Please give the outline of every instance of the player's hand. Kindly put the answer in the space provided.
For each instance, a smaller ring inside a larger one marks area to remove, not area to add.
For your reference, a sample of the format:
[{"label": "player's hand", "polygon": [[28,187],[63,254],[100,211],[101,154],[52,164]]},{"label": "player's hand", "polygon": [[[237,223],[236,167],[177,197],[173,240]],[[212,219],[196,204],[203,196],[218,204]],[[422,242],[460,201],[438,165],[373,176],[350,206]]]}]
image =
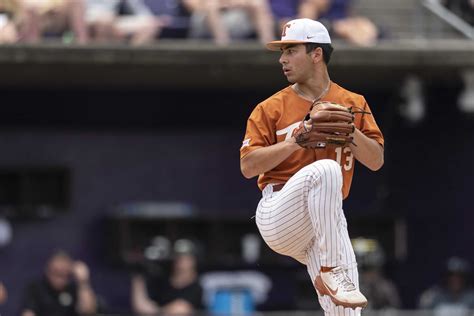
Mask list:
[{"label": "player's hand", "polygon": [[85,263],[81,261],[75,261],[73,264],[72,272],[75,279],[78,283],[85,283],[89,282],[89,275],[90,277],[89,269]]}]

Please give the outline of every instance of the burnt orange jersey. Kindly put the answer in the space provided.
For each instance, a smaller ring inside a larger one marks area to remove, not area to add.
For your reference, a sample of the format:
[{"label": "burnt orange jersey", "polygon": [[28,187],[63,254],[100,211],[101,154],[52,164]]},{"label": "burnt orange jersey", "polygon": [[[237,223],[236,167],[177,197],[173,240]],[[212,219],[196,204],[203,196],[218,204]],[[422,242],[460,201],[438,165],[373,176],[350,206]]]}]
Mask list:
[{"label": "burnt orange jersey", "polygon": [[[257,105],[248,119],[246,132],[240,152],[241,159],[254,150],[283,141],[292,137],[293,133],[310,109],[311,102],[301,97],[289,86]],[[260,175],[258,179],[258,185],[261,190],[269,183],[284,183],[293,175],[303,167],[317,160],[324,159],[333,159],[341,165],[343,176],[343,198],[348,197],[354,170],[354,157],[349,147],[330,147],[321,149],[306,149],[302,148],[296,151],[285,160],[273,169]],[[321,100],[334,102],[348,107],[355,106],[367,112],[371,111],[364,97],[349,91],[332,82],[329,91]],[[369,114],[355,114],[355,126],[363,133],[383,146],[384,142],[383,136],[375,121],[374,116]]]}]

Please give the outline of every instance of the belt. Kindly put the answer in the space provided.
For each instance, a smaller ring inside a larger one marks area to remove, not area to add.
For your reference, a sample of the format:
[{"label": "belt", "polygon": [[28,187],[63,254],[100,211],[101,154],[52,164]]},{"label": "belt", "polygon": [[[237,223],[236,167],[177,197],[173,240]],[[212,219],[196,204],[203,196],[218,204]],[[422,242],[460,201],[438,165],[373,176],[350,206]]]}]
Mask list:
[{"label": "belt", "polygon": [[277,184],[273,185],[273,192],[277,192],[281,190],[285,184],[283,183],[279,184]]}]

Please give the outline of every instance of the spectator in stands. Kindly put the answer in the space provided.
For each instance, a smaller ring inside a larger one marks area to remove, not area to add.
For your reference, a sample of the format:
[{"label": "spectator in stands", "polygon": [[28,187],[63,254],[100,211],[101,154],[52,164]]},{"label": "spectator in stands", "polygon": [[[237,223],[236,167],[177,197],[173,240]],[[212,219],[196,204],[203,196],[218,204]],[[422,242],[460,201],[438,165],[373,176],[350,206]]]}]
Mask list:
[{"label": "spectator in stands", "polygon": [[186,241],[179,241],[175,246],[175,254],[173,259],[171,275],[164,277],[157,277],[138,275],[132,276],[132,282],[131,295],[133,312],[139,314],[156,314],[159,312],[165,315],[190,315],[196,310],[202,308],[202,288],[199,282],[197,267],[197,260],[194,246]]},{"label": "spectator in stands", "polygon": [[182,0],[168,0],[164,1],[148,0],[144,0],[144,3],[148,6],[155,16],[157,16],[160,21],[162,28],[159,34],[160,38],[179,38],[183,39],[188,37],[190,18],[190,14],[186,8]]},{"label": "spectator in stands", "polygon": [[57,35],[61,36],[65,35],[68,30],[72,31],[74,41],[83,44],[88,42],[88,33],[84,18],[85,8],[84,0],[16,0],[19,1],[22,9],[21,27],[22,39],[28,42],[37,42],[41,40],[44,35]]},{"label": "spectator in stands", "polygon": [[360,271],[360,275],[359,279],[361,291],[366,295],[368,302],[367,309],[374,310],[384,310],[400,308],[401,304],[400,296],[394,283],[383,275],[382,271],[385,261],[385,257],[384,252],[379,242],[375,239],[357,238],[352,241],[358,264]]},{"label": "spectator in stands", "polygon": [[151,42],[156,38],[160,31],[161,27],[161,22],[152,12],[143,0],[87,0],[86,13],[86,18],[93,40],[100,42],[123,41],[129,40],[132,45],[139,45]]},{"label": "spectator in stands", "polygon": [[24,301],[21,307],[21,316],[67,316],[87,314],[94,314],[97,309],[97,305],[96,296],[91,286],[89,278],[89,270],[86,264],[80,261],[75,261],[66,253],[62,251],[57,251],[49,259],[46,266],[44,278],[38,280],[31,283],[26,289]]},{"label": "spectator in stands", "polygon": [[470,272],[470,265],[465,259],[457,257],[452,257],[448,259],[444,279],[442,283],[434,286],[424,291],[420,298],[419,307],[425,309],[430,309],[434,311],[435,315],[440,315],[461,316],[468,315],[469,310],[474,310],[474,291],[470,286],[469,282]]},{"label": "spectator in stands", "polygon": [[281,28],[287,21],[294,18],[293,14],[300,18],[308,18],[317,20],[323,23],[328,29],[333,36],[344,39],[353,44],[360,46],[371,46],[375,44],[378,38],[380,32],[375,24],[367,18],[353,14],[350,0],[271,0],[271,5],[274,16],[280,23]]},{"label": "spectator in stands", "polygon": [[274,24],[268,0],[182,0],[191,15],[190,37],[195,38],[200,38],[212,36],[216,44],[223,46],[229,44],[232,39],[245,39],[256,33],[260,42],[265,44],[274,39]]}]

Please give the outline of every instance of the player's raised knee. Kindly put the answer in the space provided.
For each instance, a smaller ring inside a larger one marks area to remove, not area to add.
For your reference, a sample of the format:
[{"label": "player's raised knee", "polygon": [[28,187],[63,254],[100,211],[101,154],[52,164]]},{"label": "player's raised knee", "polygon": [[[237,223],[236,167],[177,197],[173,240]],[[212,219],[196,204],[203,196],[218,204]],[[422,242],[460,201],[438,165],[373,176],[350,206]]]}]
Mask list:
[{"label": "player's raised knee", "polygon": [[337,186],[340,185],[338,184],[342,185],[342,173],[340,165],[335,161],[330,159],[322,159],[324,160],[319,160],[314,163],[314,164],[316,168],[317,172],[321,179],[323,181],[330,178],[330,182]]},{"label": "player's raised knee", "polygon": [[319,160],[315,163],[318,164],[324,171],[322,172],[328,173],[334,175],[342,176],[342,173],[340,165],[334,160],[330,159],[321,159],[323,160]]}]

